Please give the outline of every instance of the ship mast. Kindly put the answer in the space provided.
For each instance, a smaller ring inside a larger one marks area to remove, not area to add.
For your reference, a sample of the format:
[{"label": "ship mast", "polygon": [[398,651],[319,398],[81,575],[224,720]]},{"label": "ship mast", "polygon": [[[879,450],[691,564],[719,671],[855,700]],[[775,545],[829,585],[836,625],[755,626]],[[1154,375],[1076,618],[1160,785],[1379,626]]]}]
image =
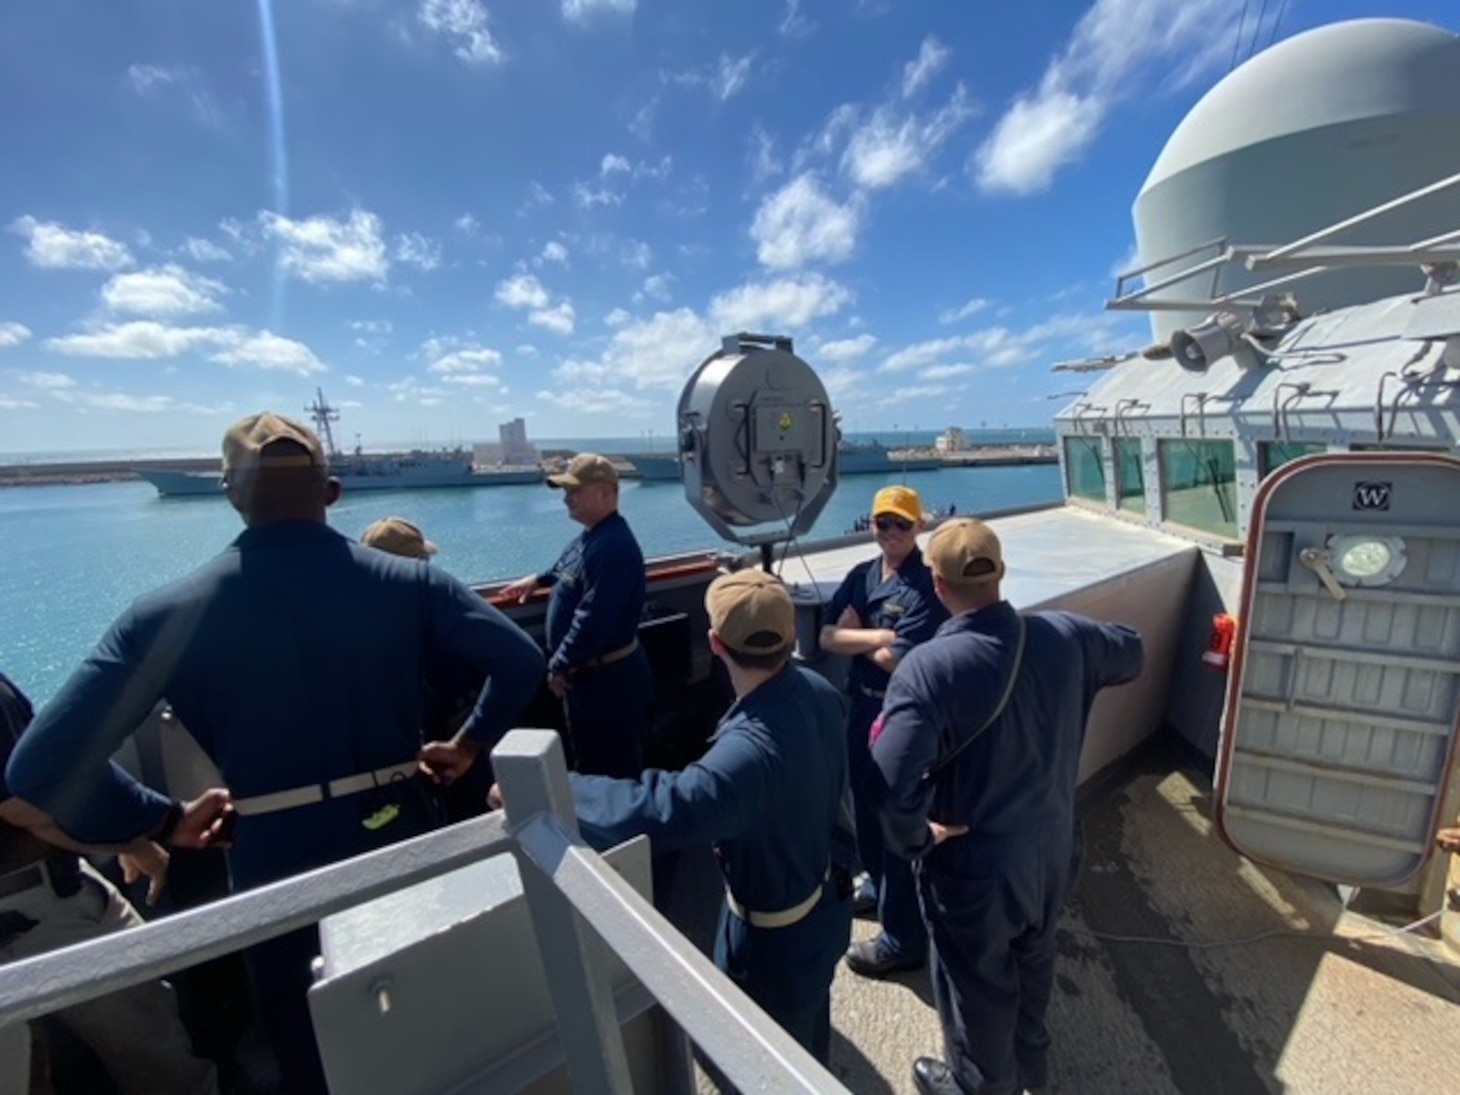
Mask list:
[{"label": "ship mast", "polygon": [[309,412],[319,434],[324,442],[326,451],[331,460],[337,459],[339,455],[333,437],[331,423],[339,420],[340,415],[338,409],[328,404],[321,388],[316,388],[316,401],[304,409]]}]

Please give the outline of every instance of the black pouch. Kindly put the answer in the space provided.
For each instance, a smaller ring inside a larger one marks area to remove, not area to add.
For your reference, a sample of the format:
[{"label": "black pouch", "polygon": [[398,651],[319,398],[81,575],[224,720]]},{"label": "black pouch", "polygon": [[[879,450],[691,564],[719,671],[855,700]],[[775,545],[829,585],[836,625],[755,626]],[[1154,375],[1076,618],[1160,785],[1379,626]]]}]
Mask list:
[{"label": "black pouch", "polygon": [[39,922],[15,910],[0,911],[0,947],[4,947],[36,926]]}]

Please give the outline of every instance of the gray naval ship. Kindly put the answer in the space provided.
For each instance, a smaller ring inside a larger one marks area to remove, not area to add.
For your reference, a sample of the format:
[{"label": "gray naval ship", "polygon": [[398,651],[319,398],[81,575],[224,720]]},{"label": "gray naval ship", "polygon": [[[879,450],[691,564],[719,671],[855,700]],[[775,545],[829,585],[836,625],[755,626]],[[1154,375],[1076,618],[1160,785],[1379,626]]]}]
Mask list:
[{"label": "gray naval ship", "polygon": [[[306,409],[327,451],[332,474],[346,491],[408,490],[538,483],[544,478],[540,467],[517,467],[475,468],[472,452],[462,447],[439,450],[417,450],[395,453],[367,453],[358,447],[348,454],[340,451],[334,440],[333,424],[339,420],[339,410],[328,403],[321,389],[317,389],[315,399]],[[165,497],[219,496],[220,478],[216,471],[137,467],[134,474],[152,484]]]},{"label": "gray naval ship", "polygon": [[[1460,872],[1431,848],[1435,827],[1460,811],[1460,466],[1455,392],[1460,383],[1460,96],[1460,38],[1435,26],[1374,19],[1324,27],[1279,43],[1221,80],[1172,136],[1135,204],[1141,285],[1123,277],[1110,306],[1151,311],[1152,343],[1074,365],[1090,384],[1057,418],[1066,500],[1055,507],[986,515],[1005,544],[1008,598],[1023,609],[1062,607],[1141,628],[1150,661],[1141,679],[1099,697],[1088,728],[1081,769],[1086,865],[1064,925],[1052,1011],[1052,1090],[1075,1092],[1431,1092],[1454,1089],[1460,1070]],[[722,891],[708,852],[653,866],[642,840],[600,858],[579,842],[550,713],[539,730],[513,731],[494,754],[508,809],[340,865],[173,915],[127,934],[8,966],[0,980],[0,1021],[28,1020],[76,1000],[187,967],[316,920],[324,938],[310,1005],[334,1092],[687,1092],[715,1087],[694,1061],[705,1060],[743,1092],[909,1092],[911,1060],[939,1048],[925,972],[874,983],[838,972],[831,1068],[820,1067],[715,970],[702,951]],[[837,487],[834,420],[823,386],[787,339],[737,334],[695,369],[679,402],[685,498],[736,551],[708,550],[649,563],[651,610],[641,629],[661,693],[654,742],[660,763],[692,763],[725,693],[705,644],[704,587],[726,565],[784,566],[802,617],[798,656],[835,680],[846,667],[815,647],[822,604],[848,567],[872,551],[865,535],[804,549],[790,540]],[[184,728],[158,714],[120,759],[156,786],[187,794],[212,778]],[[541,632],[542,603],[504,606],[528,629]]]}]

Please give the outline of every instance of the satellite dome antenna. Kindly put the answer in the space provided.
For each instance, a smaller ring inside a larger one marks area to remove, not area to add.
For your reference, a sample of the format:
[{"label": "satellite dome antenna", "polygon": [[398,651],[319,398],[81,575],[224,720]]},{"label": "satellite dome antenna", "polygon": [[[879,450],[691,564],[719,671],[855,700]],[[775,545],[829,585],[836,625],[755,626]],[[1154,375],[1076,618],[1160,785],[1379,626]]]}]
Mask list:
[{"label": "satellite dome antenna", "polygon": [[762,566],[771,571],[773,544],[794,540],[812,528],[837,487],[839,430],[825,387],[810,366],[794,353],[791,337],[740,333],[724,337],[721,347],[697,367],[680,394],[677,419],[683,482],[688,502],[723,538],[760,549]]}]

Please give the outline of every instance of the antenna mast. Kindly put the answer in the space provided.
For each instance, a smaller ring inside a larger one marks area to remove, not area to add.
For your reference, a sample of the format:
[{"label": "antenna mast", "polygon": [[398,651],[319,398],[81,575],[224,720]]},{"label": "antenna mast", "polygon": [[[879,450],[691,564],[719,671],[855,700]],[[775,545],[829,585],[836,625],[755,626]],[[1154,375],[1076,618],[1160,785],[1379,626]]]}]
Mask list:
[{"label": "antenna mast", "polygon": [[316,388],[316,401],[305,408],[314,423],[319,434],[324,442],[327,454],[332,460],[338,457],[338,453],[331,428],[331,423],[339,420],[340,415],[338,409],[328,404],[321,388]]}]

